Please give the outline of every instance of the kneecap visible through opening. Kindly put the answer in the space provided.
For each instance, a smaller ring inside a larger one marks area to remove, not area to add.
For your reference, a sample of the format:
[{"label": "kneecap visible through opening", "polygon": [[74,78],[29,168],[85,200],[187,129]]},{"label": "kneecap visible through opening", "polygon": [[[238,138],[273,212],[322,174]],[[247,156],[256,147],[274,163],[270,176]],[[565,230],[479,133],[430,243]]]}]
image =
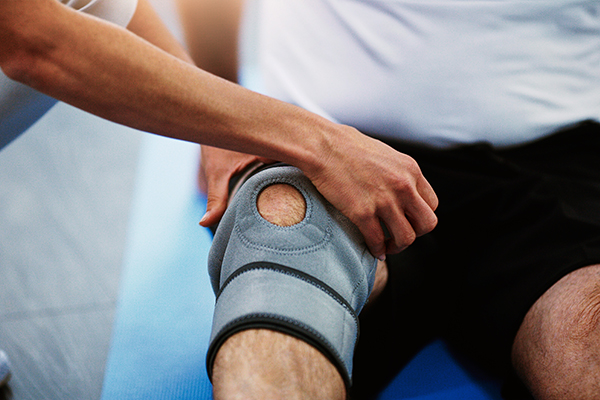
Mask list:
[{"label": "kneecap visible through opening", "polygon": [[306,200],[299,190],[291,185],[282,183],[277,183],[266,187],[260,193],[257,199],[257,208],[260,215],[266,220],[278,226],[291,226],[300,223],[305,218],[306,212]]}]

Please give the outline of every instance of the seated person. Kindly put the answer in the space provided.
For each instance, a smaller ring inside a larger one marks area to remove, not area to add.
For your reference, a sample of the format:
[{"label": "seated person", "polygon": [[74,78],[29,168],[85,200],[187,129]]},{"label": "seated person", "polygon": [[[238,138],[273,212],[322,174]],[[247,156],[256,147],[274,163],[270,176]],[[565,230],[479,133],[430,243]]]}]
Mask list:
[{"label": "seated person", "polygon": [[[235,194],[215,236],[209,269],[218,298],[208,364],[217,398],[301,398],[314,399],[373,398],[423,344],[438,335],[482,366],[505,378],[505,399],[596,399],[600,390],[600,336],[598,290],[600,286],[600,108],[599,28],[600,6],[595,1],[517,2],[445,2],[306,0],[264,0],[247,4],[256,16],[256,56],[264,92],[375,136],[416,161],[439,198],[438,225],[430,234],[415,228],[413,237],[398,241],[394,226],[386,226],[396,251],[412,245],[377,268],[354,229],[292,167],[278,166],[255,173]],[[203,159],[213,223],[226,207],[228,180],[257,159],[205,147]],[[378,195],[375,184],[372,191],[340,194],[352,198]],[[360,312],[360,338],[354,351],[358,328],[354,318]],[[409,208],[403,210],[411,227],[414,216]]]},{"label": "seated person", "polygon": [[[391,184],[384,183],[386,195],[355,202],[340,194],[339,188],[355,187],[355,192],[372,185],[373,173],[383,182],[393,182],[406,174],[395,167],[398,153],[380,141],[362,135],[354,128],[337,124],[304,109],[248,90],[195,67],[182,46],[173,38],[147,0],[37,0],[21,1],[7,0],[0,2],[0,150],[28,128],[58,100],[118,123],[160,135],[279,159],[301,168],[329,200],[351,217],[364,233],[371,250],[381,256],[385,253],[384,235],[378,218],[386,219],[391,225],[403,217],[397,209],[401,200]],[[433,210],[421,201],[416,208],[424,208],[417,219],[426,214],[425,225],[432,227],[436,220]],[[0,359],[0,383],[6,382],[9,368],[6,359]],[[361,174],[348,177],[337,172],[353,164]],[[351,156],[365,152],[379,154],[380,158]],[[337,142],[355,150],[339,152]],[[429,198],[435,198],[430,186],[423,186]],[[219,218],[208,214],[206,220]],[[284,136],[280,128],[286,126]],[[425,180],[417,173],[420,182]]]}]

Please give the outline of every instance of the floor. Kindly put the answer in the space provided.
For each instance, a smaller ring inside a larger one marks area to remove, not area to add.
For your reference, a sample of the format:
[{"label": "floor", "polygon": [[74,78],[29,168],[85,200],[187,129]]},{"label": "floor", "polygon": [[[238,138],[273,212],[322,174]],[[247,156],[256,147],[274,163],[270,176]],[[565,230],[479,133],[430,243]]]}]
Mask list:
[{"label": "floor", "polygon": [[122,258],[125,243],[140,142],[142,133],[104,121],[63,104],[58,104],[30,130],[0,152],[0,348],[5,350],[12,362],[13,376],[8,387],[0,391],[0,399],[28,400],[61,399],[95,400],[100,398],[118,292]]},{"label": "floor", "polygon": [[[11,358],[13,375],[8,387],[0,390],[0,400],[89,400],[100,399],[118,295],[123,254],[126,244],[130,210],[142,133],[102,120],[60,102],[25,134],[0,151],[0,346]],[[173,0],[150,0],[167,26],[181,43],[183,39]]]}]

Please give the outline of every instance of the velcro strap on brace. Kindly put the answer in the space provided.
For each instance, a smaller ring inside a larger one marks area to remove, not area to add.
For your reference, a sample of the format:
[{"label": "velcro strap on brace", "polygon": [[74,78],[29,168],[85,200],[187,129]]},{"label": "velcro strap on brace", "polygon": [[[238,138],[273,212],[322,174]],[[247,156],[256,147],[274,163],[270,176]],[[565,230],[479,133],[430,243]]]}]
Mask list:
[{"label": "velcro strap on brace", "polygon": [[[232,201],[217,230],[209,256],[209,272],[217,298],[210,344],[207,359],[207,370],[211,376],[215,355],[228,337],[244,329],[267,328],[283,332],[302,339],[322,352],[339,370],[347,385],[350,384],[354,349],[358,338],[358,314],[365,303],[373,285],[377,260],[370,254],[358,229],[322,197],[307,178],[297,168],[285,166],[265,170],[250,178],[240,189]],[[306,200],[306,216],[300,223],[287,227],[277,226],[267,221],[259,214],[256,203],[259,194],[266,187],[278,183],[287,183],[298,189]]]}]

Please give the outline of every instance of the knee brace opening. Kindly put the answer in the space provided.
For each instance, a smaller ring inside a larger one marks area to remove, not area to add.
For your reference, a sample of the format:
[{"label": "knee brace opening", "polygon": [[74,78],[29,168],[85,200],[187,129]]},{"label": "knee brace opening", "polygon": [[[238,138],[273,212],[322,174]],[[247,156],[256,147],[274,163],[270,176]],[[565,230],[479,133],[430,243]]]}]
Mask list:
[{"label": "knee brace opening", "polygon": [[262,189],[257,198],[257,207],[258,211],[263,218],[274,225],[283,226],[291,226],[299,223],[303,221],[306,215],[306,200],[301,192],[292,185],[285,183],[275,183]]}]

